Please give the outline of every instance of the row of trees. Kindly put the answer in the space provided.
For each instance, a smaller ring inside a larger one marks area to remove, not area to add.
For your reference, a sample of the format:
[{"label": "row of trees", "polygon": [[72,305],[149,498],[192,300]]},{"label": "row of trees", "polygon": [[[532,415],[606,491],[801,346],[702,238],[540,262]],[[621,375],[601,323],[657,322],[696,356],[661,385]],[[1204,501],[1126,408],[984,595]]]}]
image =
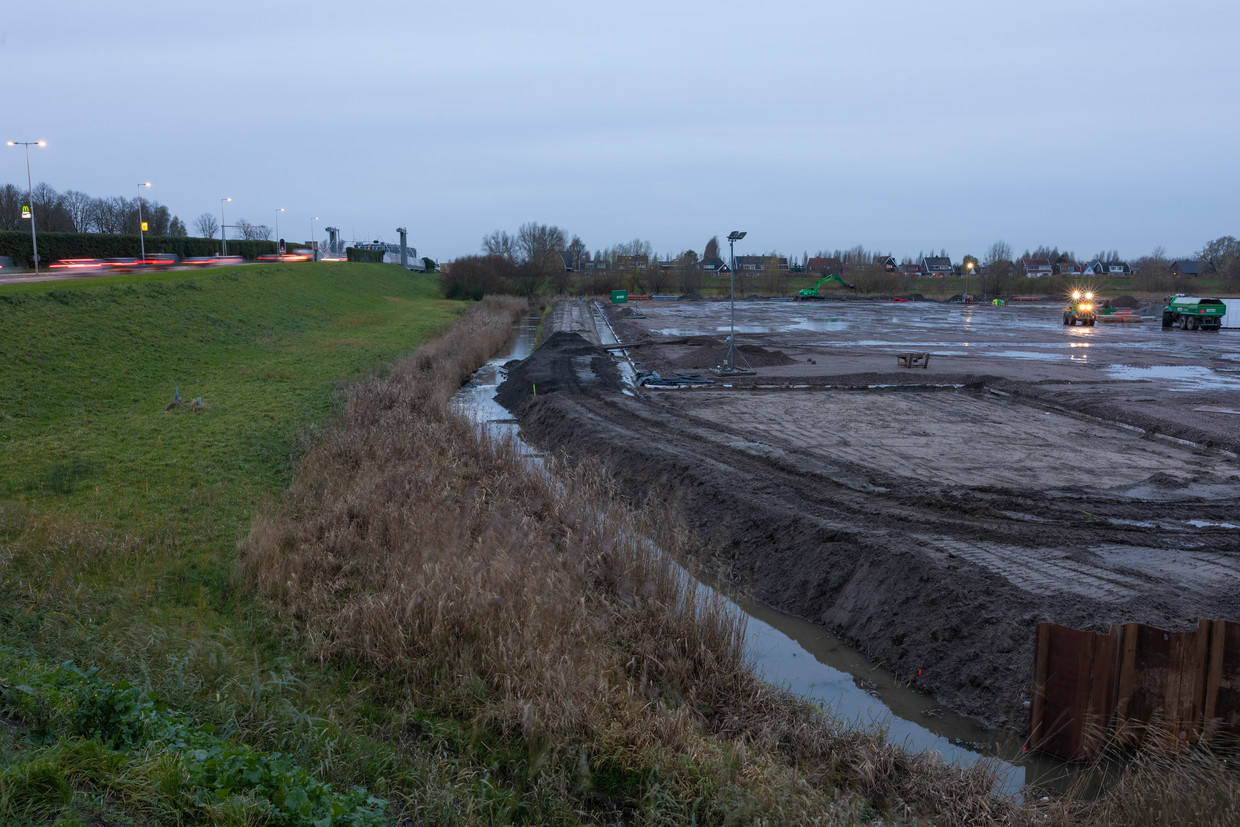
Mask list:
[{"label": "row of trees", "polygon": [[[159,202],[143,196],[140,204],[137,196],[131,199],[118,196],[96,197],[74,190],[59,192],[46,183],[40,183],[30,191],[10,183],[0,187],[0,230],[29,230],[28,220],[21,217],[23,205],[31,204],[36,219],[37,231],[137,235],[139,231],[139,214],[147,226],[147,232],[154,236],[173,237],[189,237],[188,227]],[[241,240],[271,240],[272,229],[264,224],[253,224],[241,217],[229,235]],[[193,227],[199,238],[215,238],[219,236],[220,223],[212,213],[204,212],[194,220]]]},{"label": "row of trees", "polygon": [[[655,293],[678,291],[683,294],[700,293],[706,273],[701,262],[727,256],[717,236],[708,239],[700,255],[695,249],[663,257],[664,266],[660,266],[649,241],[638,239],[589,252],[582,240],[558,227],[527,222],[514,235],[500,229],[483,238],[481,255],[455,261],[444,289],[463,298],[493,291],[531,294],[549,288],[559,293],[572,289],[600,293],[619,288]],[[1020,263],[1023,258],[1045,258],[1052,262],[1077,261],[1074,252],[1049,246],[1027,249],[1017,258],[1008,242],[996,241],[980,256],[965,254],[958,263],[962,269],[972,263],[970,291],[998,294],[1022,293],[1031,289]],[[919,281],[883,269],[888,254],[856,246],[848,249],[819,250],[815,256],[842,260],[849,281],[864,293],[915,292]],[[810,254],[806,250],[799,261],[788,256],[788,269],[781,268],[779,254],[765,253],[762,269],[736,272],[736,288],[742,296],[758,291],[773,295],[786,295],[804,285]],[[1133,269],[1134,289],[1146,291],[1189,289],[1171,277],[1171,261],[1161,247],[1150,254],[1128,262]],[[1207,243],[1194,257],[1209,261],[1232,288],[1240,288],[1240,241],[1228,236]],[[1087,261],[1120,262],[1119,251],[1103,249]],[[620,262],[641,261],[643,256],[649,267],[620,266]],[[606,267],[595,269],[582,267],[587,262]],[[565,254],[577,273],[566,268]],[[905,256],[904,264],[917,260]],[[946,249],[937,254],[946,257]]]},{"label": "row of trees", "polygon": [[[30,191],[10,183],[0,186],[0,230],[28,230],[28,220],[21,217],[23,205],[33,206],[38,231],[113,234],[137,234],[139,230],[139,202],[137,197],[130,199],[118,196],[96,197],[72,189],[62,193],[42,182]],[[159,202],[143,197],[141,201],[142,220],[148,223],[148,232],[154,235],[175,237],[188,235],[184,223]]]}]

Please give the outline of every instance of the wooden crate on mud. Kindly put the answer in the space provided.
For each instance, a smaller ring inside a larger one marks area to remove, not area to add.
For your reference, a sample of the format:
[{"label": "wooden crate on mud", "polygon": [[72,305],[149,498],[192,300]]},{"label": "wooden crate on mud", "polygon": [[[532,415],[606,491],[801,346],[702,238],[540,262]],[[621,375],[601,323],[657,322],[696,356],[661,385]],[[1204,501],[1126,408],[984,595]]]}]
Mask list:
[{"label": "wooden crate on mud", "polygon": [[1106,633],[1085,632],[1045,621],[1038,626],[1028,746],[1068,760],[1095,759],[1107,745],[1137,747],[1165,754],[1175,754],[1202,740],[1240,739],[1240,624],[1218,620],[1200,620],[1196,631],[1172,632],[1137,623],[1116,624]]}]

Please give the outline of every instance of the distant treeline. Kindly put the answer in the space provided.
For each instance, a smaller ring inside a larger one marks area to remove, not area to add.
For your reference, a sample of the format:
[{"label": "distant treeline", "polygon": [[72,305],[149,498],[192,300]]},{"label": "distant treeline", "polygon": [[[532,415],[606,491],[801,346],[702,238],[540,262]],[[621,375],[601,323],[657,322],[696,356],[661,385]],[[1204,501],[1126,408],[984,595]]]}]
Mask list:
[{"label": "distant treeline", "polygon": [[[136,191],[134,197],[95,197],[73,189],[62,193],[43,182],[33,188],[33,192],[11,183],[0,186],[0,230],[29,230],[29,220],[21,218],[23,206],[33,205],[37,233],[53,232],[116,234],[138,234],[139,202]],[[141,215],[151,234],[161,236],[188,236],[186,225],[163,205],[147,197],[145,191],[141,199]]]},{"label": "distant treeline", "polygon": [[[58,259],[138,257],[143,246],[137,234],[110,234],[63,232],[45,232],[36,228],[40,262],[45,266]],[[143,238],[146,253],[170,253],[181,257],[217,255],[221,252],[219,239],[147,234]],[[0,230],[0,256],[8,256],[19,266],[32,267],[32,239],[29,231]],[[250,241],[229,239],[228,253],[252,260],[258,255],[276,252],[276,242],[267,240]]]}]

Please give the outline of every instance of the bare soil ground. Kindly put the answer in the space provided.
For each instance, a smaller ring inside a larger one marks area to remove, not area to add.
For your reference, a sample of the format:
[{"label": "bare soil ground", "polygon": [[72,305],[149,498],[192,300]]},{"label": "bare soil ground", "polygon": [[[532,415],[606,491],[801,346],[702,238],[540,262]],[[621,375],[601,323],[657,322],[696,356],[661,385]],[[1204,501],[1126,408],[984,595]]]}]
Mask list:
[{"label": "bare soil ground", "polygon": [[[718,380],[707,388],[624,391],[617,375],[591,344],[600,338],[585,302],[559,304],[550,325],[561,330],[524,363],[511,365],[503,400],[518,416],[527,439],[548,449],[603,459],[623,485],[640,494],[657,485],[682,502],[690,522],[713,542],[708,564],[778,608],[821,624],[961,713],[1016,731],[1025,728],[1036,624],[1040,619],[1100,631],[1117,622],[1138,621],[1170,629],[1189,628],[1201,617],[1240,621],[1240,414],[1200,408],[1240,409],[1240,330],[1211,333],[1161,329],[1156,316],[1141,323],[1064,327],[1058,303],[1002,308],[934,304],[741,302],[736,305],[737,365],[750,364],[754,373],[721,377],[703,369],[726,362],[730,315],[727,303],[652,303],[602,307],[639,371],[692,372]],[[900,368],[897,354],[930,353],[928,368]]]}]

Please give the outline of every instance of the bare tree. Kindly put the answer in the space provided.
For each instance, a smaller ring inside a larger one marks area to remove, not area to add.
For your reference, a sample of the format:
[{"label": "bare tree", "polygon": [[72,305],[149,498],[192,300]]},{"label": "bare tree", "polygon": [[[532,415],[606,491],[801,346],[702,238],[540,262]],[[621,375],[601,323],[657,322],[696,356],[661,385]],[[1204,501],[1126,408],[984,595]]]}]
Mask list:
[{"label": "bare tree", "polygon": [[93,198],[84,192],[74,190],[70,190],[63,193],[62,206],[68,221],[72,226],[72,231],[82,233],[91,232],[94,226],[93,219]]},{"label": "bare tree", "polygon": [[214,238],[218,232],[220,227],[219,223],[211,212],[204,212],[194,220],[193,226],[201,238]]},{"label": "bare tree", "polygon": [[24,190],[19,190],[14,184],[5,184],[0,190],[0,230],[16,230],[21,229],[21,205],[25,203],[26,194]]},{"label": "bare tree", "polygon": [[63,206],[63,196],[56,190],[48,184],[42,182],[34,186],[32,195],[34,211],[38,221],[38,229],[50,231],[65,231],[70,229],[69,222]]},{"label": "bare tree", "polygon": [[241,239],[250,241],[270,239],[271,233],[271,228],[263,224],[251,224],[246,218],[240,218],[237,222],[240,229]]},{"label": "bare tree", "polygon": [[696,251],[688,250],[681,254],[678,262],[682,291],[687,294],[700,292],[702,284],[702,271]]},{"label": "bare tree", "polygon": [[532,267],[534,271],[546,275],[564,267],[564,263],[559,251],[565,247],[565,232],[557,227],[528,221],[517,230],[517,247],[523,255],[525,265]]},{"label": "bare tree", "polygon": [[486,255],[502,258],[511,266],[515,266],[518,260],[516,239],[505,231],[497,230],[482,239],[482,250]]},{"label": "bare tree", "polygon": [[985,255],[982,262],[983,266],[988,267],[999,262],[1011,261],[1012,257],[1012,248],[1006,241],[995,241],[991,246]]},{"label": "bare tree", "polygon": [[118,196],[108,198],[99,198],[94,200],[92,216],[93,223],[98,232],[106,234],[117,234],[126,232],[130,211],[130,203],[125,199]]}]

